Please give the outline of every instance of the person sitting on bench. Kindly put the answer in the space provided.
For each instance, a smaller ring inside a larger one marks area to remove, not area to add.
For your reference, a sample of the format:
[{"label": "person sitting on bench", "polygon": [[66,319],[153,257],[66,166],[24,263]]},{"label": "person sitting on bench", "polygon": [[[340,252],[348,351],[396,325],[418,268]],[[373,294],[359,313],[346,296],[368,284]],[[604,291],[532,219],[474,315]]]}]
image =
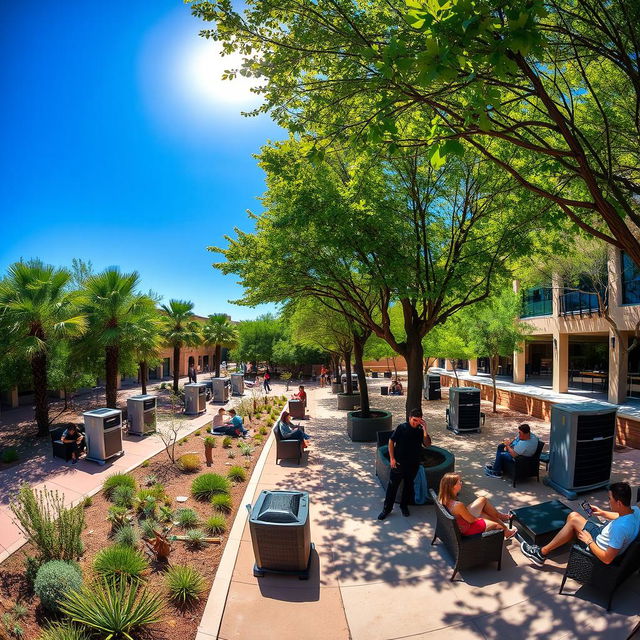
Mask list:
[{"label": "person sitting on bench", "polygon": [[563,527],[548,544],[542,547],[522,542],[521,547],[523,554],[538,566],[542,566],[550,552],[572,541],[577,537],[581,545],[605,564],[610,564],[619,554],[623,553],[638,535],[640,531],[640,509],[636,506],[631,507],[631,488],[627,482],[616,482],[609,486],[609,504],[611,511],[606,511],[592,506],[593,515],[606,519],[607,523],[597,523],[574,511],[569,514]]},{"label": "person sitting on bench", "polygon": [[67,452],[67,456],[71,457],[72,465],[77,463],[79,453],[84,449],[84,436],[80,431],[76,424],[70,424],[61,435],[61,442],[64,443]]},{"label": "person sitting on bench", "polygon": [[308,440],[312,437],[307,434],[298,426],[293,424],[289,412],[283,411],[280,419],[276,425],[282,438],[286,440],[289,439],[295,439],[303,441],[305,449],[308,445]]},{"label": "person sitting on bench", "polygon": [[297,400],[303,401],[306,407],[307,401],[307,395],[305,389],[303,385],[300,385],[299,388],[298,392],[296,394],[292,395],[292,399]]},{"label": "person sitting on bench", "polygon": [[230,420],[219,427],[216,427],[212,432],[217,435],[226,435],[234,437],[245,437],[249,432],[245,429],[244,429],[242,417],[238,415],[235,409],[230,409],[229,412]]},{"label": "person sitting on bench", "polygon": [[494,463],[485,465],[484,474],[490,477],[498,478],[502,477],[504,460],[523,456],[529,457],[535,455],[538,445],[538,437],[531,433],[529,424],[521,424],[518,428],[518,435],[515,439],[511,441],[507,439],[498,445]]},{"label": "person sitting on bench", "polygon": [[402,395],[403,393],[403,389],[402,385],[397,378],[392,381],[392,383],[389,389],[389,394],[392,395]]}]

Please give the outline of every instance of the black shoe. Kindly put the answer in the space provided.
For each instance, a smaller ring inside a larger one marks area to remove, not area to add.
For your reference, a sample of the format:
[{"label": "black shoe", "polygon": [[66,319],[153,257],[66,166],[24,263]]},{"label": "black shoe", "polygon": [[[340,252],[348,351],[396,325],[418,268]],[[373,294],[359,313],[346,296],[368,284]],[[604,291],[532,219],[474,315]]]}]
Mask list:
[{"label": "black shoe", "polygon": [[408,508],[405,506],[406,507],[401,506],[401,512],[404,517],[406,517],[410,516],[410,512]]},{"label": "black shoe", "polygon": [[521,549],[523,554],[538,566],[543,566],[546,558],[541,552],[541,548],[537,545],[532,545],[523,541],[521,544]]},{"label": "black shoe", "polygon": [[378,520],[384,520],[389,515],[390,511],[382,510],[378,516]]},{"label": "black shoe", "polygon": [[493,471],[493,465],[490,463],[486,464],[485,463],[484,469],[486,469],[488,471]]}]

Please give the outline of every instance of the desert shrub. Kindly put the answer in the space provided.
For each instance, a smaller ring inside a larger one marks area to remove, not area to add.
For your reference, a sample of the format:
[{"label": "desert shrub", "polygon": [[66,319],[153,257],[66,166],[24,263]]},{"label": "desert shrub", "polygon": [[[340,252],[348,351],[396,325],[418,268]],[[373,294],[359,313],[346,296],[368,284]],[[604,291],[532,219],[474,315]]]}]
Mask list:
[{"label": "desert shrub", "polygon": [[224,513],[229,513],[232,509],[232,501],[230,496],[226,494],[217,494],[212,496],[211,501],[214,510]]},{"label": "desert shrub", "polygon": [[16,603],[12,608],[11,612],[13,616],[17,619],[21,619],[25,618],[28,614],[30,609],[26,606],[20,602],[16,602]]},{"label": "desert shrub", "polygon": [[158,506],[158,501],[155,497],[151,496],[147,496],[143,501],[138,501],[136,504],[136,509],[139,516],[146,519],[151,518],[155,519],[157,514]]},{"label": "desert shrub", "polygon": [[95,573],[108,581],[125,579],[130,581],[140,579],[142,572],[149,566],[143,554],[139,551],[129,546],[116,544],[99,551],[96,555],[93,562],[93,568]]},{"label": "desert shrub", "polygon": [[152,486],[139,490],[136,494],[136,501],[140,502],[144,501],[147,497],[152,497],[158,500],[164,499],[165,495],[164,486],[160,483],[155,482]]},{"label": "desert shrub", "polygon": [[175,516],[179,526],[185,529],[196,527],[198,523],[199,519],[197,512],[192,509],[186,508],[184,509],[180,509],[176,512]]},{"label": "desert shrub", "polygon": [[192,473],[196,472],[201,469],[202,464],[200,458],[197,454],[183,454],[178,460],[178,466],[180,470],[186,473]]},{"label": "desert shrub", "polygon": [[90,637],[86,631],[74,624],[67,622],[55,622],[46,627],[38,638],[38,640],[90,640]]},{"label": "desert shrub", "polygon": [[8,638],[4,631],[16,638],[22,638],[24,635],[24,629],[17,619],[10,613],[6,612],[0,618],[2,625],[0,628],[0,638]]},{"label": "desert shrub", "polygon": [[120,528],[115,534],[114,539],[116,543],[120,545],[134,547],[134,548],[138,547],[140,540],[140,535],[137,529],[134,526],[128,525]]},{"label": "desert shrub", "polygon": [[11,447],[4,449],[0,455],[0,458],[3,463],[11,463],[16,461],[20,458],[16,449]]},{"label": "desert shrub", "polygon": [[227,471],[227,476],[231,481],[236,482],[244,482],[246,479],[246,472],[242,467],[238,466],[233,466]]},{"label": "desert shrub", "polygon": [[39,556],[24,555],[25,569],[25,578],[30,589],[32,590],[34,585],[38,570],[43,565],[43,561]]},{"label": "desert shrub", "polygon": [[217,439],[212,436],[208,436],[204,438],[204,444],[212,448],[216,448],[217,444]]},{"label": "desert shrub", "polygon": [[114,489],[111,495],[111,500],[114,505],[128,509],[132,507],[135,494],[134,488],[122,485],[124,486],[119,486]]},{"label": "desert shrub", "polygon": [[46,611],[55,612],[58,610],[58,604],[66,592],[81,588],[82,584],[82,574],[77,564],[58,560],[53,560],[43,564],[38,571],[36,577],[34,585],[34,590]]},{"label": "desert shrub", "polygon": [[209,425],[206,429],[207,434],[208,433],[211,433],[212,431],[212,429]]},{"label": "desert shrub", "polygon": [[233,459],[236,457],[236,453],[232,450],[229,450],[227,456],[229,459]]},{"label": "desert shrub", "polygon": [[200,549],[206,545],[205,539],[206,537],[205,533],[199,529],[193,528],[186,532],[185,536],[186,538],[185,543],[188,548],[194,550]]},{"label": "desert shrub", "polygon": [[87,496],[83,499],[82,503],[82,507],[86,509],[93,505],[93,497],[91,496]]},{"label": "desert shrub", "polygon": [[258,433],[256,434],[254,434],[253,438],[255,443],[258,445],[261,445],[264,441],[264,436]]},{"label": "desert shrub", "polygon": [[199,429],[196,431],[195,431],[194,435],[196,436],[200,436],[201,434],[201,430]]},{"label": "desert shrub", "polygon": [[269,431],[267,427],[263,426],[261,426],[258,431],[259,434],[263,436],[267,435]]},{"label": "desert shrub", "polygon": [[191,492],[194,497],[199,500],[205,500],[209,499],[216,494],[227,494],[230,489],[229,481],[224,476],[213,473],[206,473],[200,475],[193,480],[191,487]]},{"label": "desert shrub", "polygon": [[171,507],[165,505],[161,505],[158,510],[158,518],[160,522],[169,522],[173,520],[174,513]]},{"label": "desert shrub", "polygon": [[158,484],[158,479],[156,475],[157,474],[149,474],[145,477],[144,482],[145,486],[149,487]]},{"label": "desert shrub", "polygon": [[252,447],[244,443],[239,447],[243,456],[248,457],[252,455],[253,451]]},{"label": "desert shrub", "polygon": [[170,595],[170,599],[178,606],[188,606],[198,599],[205,590],[205,582],[203,577],[195,568],[184,565],[174,565],[166,572],[166,583]]},{"label": "desert shrub", "polygon": [[227,529],[227,525],[225,517],[221,515],[217,514],[210,517],[206,520],[204,524],[206,531],[212,535],[216,535],[224,533]]},{"label": "desert shrub", "polygon": [[57,492],[46,489],[33,489],[28,485],[23,485],[15,498],[11,500],[10,507],[21,530],[28,539],[38,550],[43,560],[73,560],[79,557],[84,551],[81,535],[85,522],[84,510],[81,504],[71,508],[65,508],[63,497]]},{"label": "desert shrub", "polygon": [[130,488],[135,491],[137,488],[137,484],[134,477],[126,473],[117,473],[108,477],[103,484],[103,492],[108,499],[111,499],[113,493],[117,487],[125,486]]},{"label": "desert shrub", "polygon": [[141,467],[146,468],[150,466],[150,460],[146,460],[141,463]]},{"label": "desert shrub", "polygon": [[142,537],[146,539],[150,539],[155,538],[155,532],[162,529],[161,525],[153,518],[149,518],[141,521],[140,526]]},{"label": "desert shrub", "polygon": [[232,440],[231,436],[225,436],[223,439],[222,443],[222,447],[225,448],[230,448],[232,445]]},{"label": "desert shrub", "polygon": [[61,605],[61,611],[73,621],[96,631],[99,638],[138,638],[140,632],[147,627],[160,621],[164,603],[160,595],[149,592],[137,582],[129,584],[125,581],[118,582],[102,582],[92,585],[86,585],[80,589],[69,593]]},{"label": "desert shrub", "polygon": [[106,519],[112,524],[112,531],[116,531],[123,526],[131,524],[133,518],[126,507],[111,505],[108,510]]}]

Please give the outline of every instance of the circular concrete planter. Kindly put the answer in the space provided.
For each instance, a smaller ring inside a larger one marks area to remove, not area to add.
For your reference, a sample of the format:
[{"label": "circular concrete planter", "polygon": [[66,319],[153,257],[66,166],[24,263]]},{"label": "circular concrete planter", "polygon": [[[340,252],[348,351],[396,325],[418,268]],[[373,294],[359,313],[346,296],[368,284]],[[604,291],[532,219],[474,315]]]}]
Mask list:
[{"label": "circular concrete planter", "polygon": [[340,410],[348,410],[350,411],[360,406],[361,399],[359,393],[348,394],[344,393],[337,393],[337,408]]},{"label": "circular concrete planter", "polygon": [[350,439],[355,442],[369,442],[376,441],[378,431],[388,431],[392,429],[392,414],[386,411],[371,409],[369,418],[364,418],[360,417],[360,411],[350,411],[347,415],[347,433]]},{"label": "circular concrete planter", "polygon": [[343,391],[342,383],[338,382],[339,383],[333,382],[331,384],[331,392],[335,394],[340,393],[344,392]]}]

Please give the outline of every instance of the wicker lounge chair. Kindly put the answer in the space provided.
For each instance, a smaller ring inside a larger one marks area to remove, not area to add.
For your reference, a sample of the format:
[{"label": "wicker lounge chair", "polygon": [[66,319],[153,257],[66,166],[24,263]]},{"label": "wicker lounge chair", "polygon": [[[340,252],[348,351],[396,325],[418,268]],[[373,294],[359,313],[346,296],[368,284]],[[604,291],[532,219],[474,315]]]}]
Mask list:
[{"label": "wicker lounge chair", "polygon": [[531,456],[517,456],[510,460],[506,459],[503,463],[503,475],[512,478],[512,485],[515,489],[517,480],[521,480],[535,476],[539,482],[540,455],[546,443],[540,440],[537,447],[535,454]]}]

